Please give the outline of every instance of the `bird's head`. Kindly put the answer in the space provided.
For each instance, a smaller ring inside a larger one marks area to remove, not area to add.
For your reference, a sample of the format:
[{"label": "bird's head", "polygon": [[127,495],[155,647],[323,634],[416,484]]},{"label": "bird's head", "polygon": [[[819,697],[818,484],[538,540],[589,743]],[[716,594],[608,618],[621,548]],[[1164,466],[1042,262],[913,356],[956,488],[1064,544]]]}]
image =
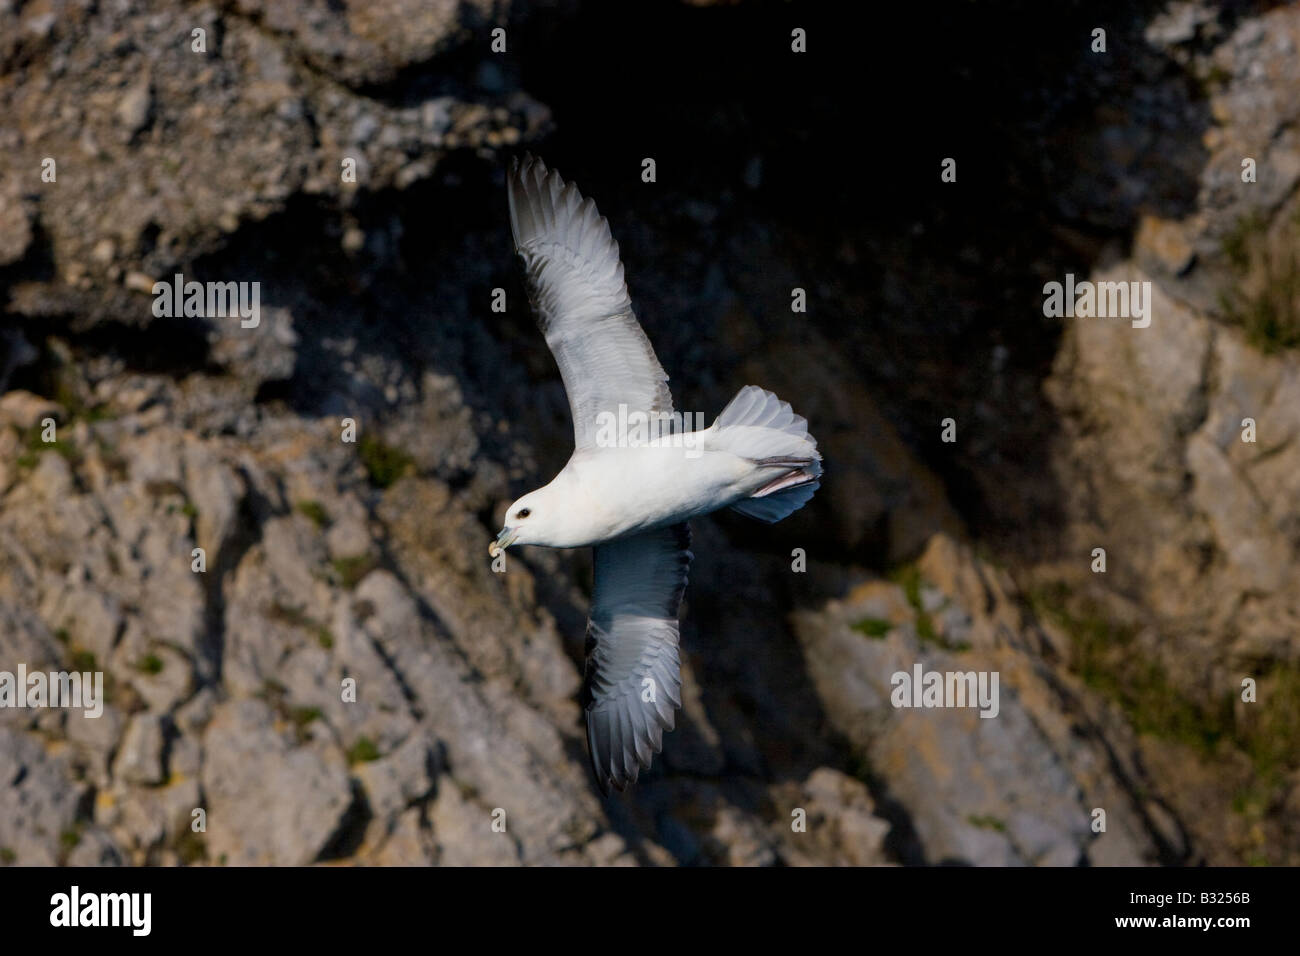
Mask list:
[{"label": "bird's head", "polygon": [[555,502],[551,501],[546,488],[542,488],[523,496],[510,505],[506,512],[502,531],[489,547],[489,554],[493,557],[513,544],[550,544],[550,528],[558,518]]}]

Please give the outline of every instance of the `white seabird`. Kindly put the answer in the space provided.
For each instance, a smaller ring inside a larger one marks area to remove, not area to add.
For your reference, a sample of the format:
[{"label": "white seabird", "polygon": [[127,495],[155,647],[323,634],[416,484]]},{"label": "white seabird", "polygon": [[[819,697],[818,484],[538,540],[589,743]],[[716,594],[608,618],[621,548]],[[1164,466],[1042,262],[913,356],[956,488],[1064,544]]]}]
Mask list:
[{"label": "white seabird", "polygon": [[727,507],[767,522],[776,522],[806,504],[819,486],[821,456],[803,418],[773,394],[755,386],[743,387],[709,428],[652,440],[610,441],[609,422],[630,420],[632,413],[663,417],[674,412],[666,375],[632,310],[616,242],[593,202],[532,156],[512,163],[508,178],[509,211],[516,250],[523,260],[528,294],[542,331],[558,365],[571,407],[576,450],[552,482],[519,498],[508,509],[502,531],[489,548],[491,556],[515,543],[561,548],[594,546],[594,583],[587,634],[583,702],[592,767],[601,790],[622,789],[650,765],[681,704],[678,613],[692,558],[688,519]]}]

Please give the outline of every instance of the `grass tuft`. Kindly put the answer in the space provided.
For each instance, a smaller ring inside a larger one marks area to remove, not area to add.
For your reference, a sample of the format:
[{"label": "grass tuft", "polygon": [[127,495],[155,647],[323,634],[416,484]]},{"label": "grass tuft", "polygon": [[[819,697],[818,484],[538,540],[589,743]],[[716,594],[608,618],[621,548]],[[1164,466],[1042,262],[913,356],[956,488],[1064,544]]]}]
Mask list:
[{"label": "grass tuft", "polygon": [[331,565],[343,587],[349,590],[354,589],[366,575],[376,567],[376,561],[371,555],[364,554],[335,559]]},{"label": "grass tuft", "polygon": [[331,523],[328,513],[320,502],[313,500],[301,500],[296,505],[296,510],[314,523],[318,529],[325,530]]},{"label": "grass tuft", "polygon": [[381,489],[385,489],[391,486],[413,468],[414,460],[404,452],[385,443],[380,439],[364,432],[358,443],[358,451],[361,462],[372,484]]},{"label": "grass tuft", "polygon": [[1294,217],[1271,229],[1264,215],[1253,213],[1242,217],[1221,242],[1221,249],[1233,275],[1233,284],[1220,295],[1220,304],[1228,320],[1242,328],[1250,344],[1266,354],[1300,346],[1300,217]]},{"label": "grass tuft", "polygon": [[378,760],[382,756],[375,744],[368,737],[362,736],[348,749],[347,756],[350,765]]},{"label": "grass tuft", "polygon": [[882,619],[867,617],[853,624],[852,629],[871,639],[884,639],[892,628],[890,621]]}]

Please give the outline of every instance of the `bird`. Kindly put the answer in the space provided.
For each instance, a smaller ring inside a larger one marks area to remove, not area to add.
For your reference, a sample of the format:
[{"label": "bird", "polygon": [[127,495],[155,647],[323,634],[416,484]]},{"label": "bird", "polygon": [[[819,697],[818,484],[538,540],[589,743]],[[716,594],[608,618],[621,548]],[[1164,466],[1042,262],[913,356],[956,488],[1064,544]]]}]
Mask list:
[{"label": "bird", "polygon": [[662,750],[664,733],[673,729],[681,700],[679,613],[692,560],[689,520],[727,507],[766,523],[779,521],[807,503],[821,484],[821,455],[804,419],[772,392],[750,384],[740,389],[710,426],[675,413],[666,374],[633,311],[617,243],[593,201],[531,154],[512,159],[506,177],[510,224],[531,307],[560,372],[572,416],[574,452],[551,482],[516,499],[506,511],[502,529],[488,549],[493,559],[516,544],[561,548],[593,547],[594,578],[584,650],[584,673],[580,696],[592,772],[603,795],[626,789]]}]

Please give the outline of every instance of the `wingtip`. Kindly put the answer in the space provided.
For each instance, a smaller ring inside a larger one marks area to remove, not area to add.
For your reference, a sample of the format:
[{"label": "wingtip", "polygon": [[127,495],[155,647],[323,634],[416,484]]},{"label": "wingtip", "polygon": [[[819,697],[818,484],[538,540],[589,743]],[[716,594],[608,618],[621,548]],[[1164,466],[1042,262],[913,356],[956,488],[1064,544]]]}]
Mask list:
[{"label": "wingtip", "polygon": [[547,170],[546,163],[529,151],[525,151],[521,154],[517,153],[511,156],[508,167],[508,171],[511,178],[522,182],[528,174],[532,172],[535,167],[539,169],[544,176]]},{"label": "wingtip", "polygon": [[641,767],[635,756],[629,768],[624,755],[622,768],[616,758],[616,742],[611,738],[608,756],[601,754],[597,735],[590,709],[586,713],[589,763],[592,773],[603,798],[609,798],[613,792],[624,793],[629,786],[636,783]]},{"label": "wingtip", "polygon": [[586,719],[589,763],[591,770],[603,797],[607,799],[610,795],[608,775],[601,770],[598,760],[598,748],[590,708],[586,707]]}]

